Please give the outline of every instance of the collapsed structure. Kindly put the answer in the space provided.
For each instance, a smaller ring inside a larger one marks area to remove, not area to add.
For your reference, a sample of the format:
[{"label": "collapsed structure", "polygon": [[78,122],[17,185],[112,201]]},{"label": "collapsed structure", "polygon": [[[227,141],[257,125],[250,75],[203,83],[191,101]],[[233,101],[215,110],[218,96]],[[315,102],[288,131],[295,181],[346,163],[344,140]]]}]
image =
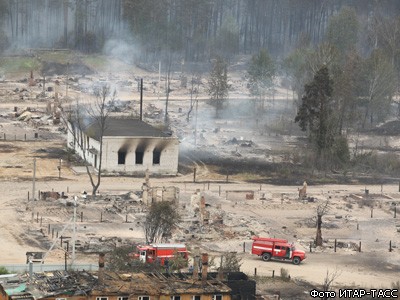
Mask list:
[{"label": "collapsed structure", "polygon": [[[154,174],[165,175],[176,175],[178,171],[179,142],[177,138],[138,119],[127,119],[107,118],[103,131],[96,121],[88,121],[85,125],[74,122],[68,122],[68,147],[74,150],[80,157],[84,159],[96,169],[100,167],[100,156],[102,170],[107,173],[142,174],[147,170]],[[100,141],[102,141],[102,155],[100,155],[101,150]]]},{"label": "collapsed structure", "polygon": [[35,273],[3,278],[0,279],[0,300],[6,300],[29,299],[33,300],[46,299],[91,300],[157,300],[190,300],[194,299],[213,300],[233,300],[237,299],[250,300],[255,299],[256,287],[255,281],[251,280],[242,272],[235,272],[222,274],[222,279],[218,273],[208,273],[204,271],[200,274],[196,272],[188,273],[120,273],[105,271],[100,268],[96,274],[85,271],[59,271]]}]

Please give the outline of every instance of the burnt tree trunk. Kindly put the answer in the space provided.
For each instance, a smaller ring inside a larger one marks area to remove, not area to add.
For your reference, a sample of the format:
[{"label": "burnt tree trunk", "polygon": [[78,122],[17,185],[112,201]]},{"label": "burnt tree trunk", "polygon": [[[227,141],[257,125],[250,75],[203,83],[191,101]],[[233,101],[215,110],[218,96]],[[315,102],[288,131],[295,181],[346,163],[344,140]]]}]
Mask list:
[{"label": "burnt tree trunk", "polygon": [[316,246],[322,246],[322,234],[321,230],[322,224],[322,215],[317,215],[317,227],[316,242]]}]

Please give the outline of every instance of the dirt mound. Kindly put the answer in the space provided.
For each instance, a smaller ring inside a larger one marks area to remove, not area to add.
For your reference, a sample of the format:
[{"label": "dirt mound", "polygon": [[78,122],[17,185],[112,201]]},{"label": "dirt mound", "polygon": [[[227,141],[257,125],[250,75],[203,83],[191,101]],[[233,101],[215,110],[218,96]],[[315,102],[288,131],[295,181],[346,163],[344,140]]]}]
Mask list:
[{"label": "dirt mound", "polygon": [[92,69],[87,66],[83,64],[73,63],[65,64],[54,62],[43,62],[42,68],[41,71],[45,76],[64,75],[68,74],[69,75],[89,75],[95,73]]}]

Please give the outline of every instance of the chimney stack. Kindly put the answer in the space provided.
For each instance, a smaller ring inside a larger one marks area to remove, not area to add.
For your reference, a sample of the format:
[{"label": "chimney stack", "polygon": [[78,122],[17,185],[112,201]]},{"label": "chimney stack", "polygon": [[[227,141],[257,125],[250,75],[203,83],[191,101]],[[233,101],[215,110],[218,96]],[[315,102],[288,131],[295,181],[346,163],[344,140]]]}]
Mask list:
[{"label": "chimney stack", "polygon": [[193,267],[193,280],[198,280],[199,266],[199,256],[195,256],[194,258]]},{"label": "chimney stack", "polygon": [[205,284],[207,280],[208,270],[208,253],[202,253],[202,284]]},{"label": "chimney stack", "polygon": [[105,258],[104,260],[105,255],[104,253],[100,253],[99,256],[99,261],[98,278],[98,283],[102,285],[103,284],[104,276],[104,266]]}]

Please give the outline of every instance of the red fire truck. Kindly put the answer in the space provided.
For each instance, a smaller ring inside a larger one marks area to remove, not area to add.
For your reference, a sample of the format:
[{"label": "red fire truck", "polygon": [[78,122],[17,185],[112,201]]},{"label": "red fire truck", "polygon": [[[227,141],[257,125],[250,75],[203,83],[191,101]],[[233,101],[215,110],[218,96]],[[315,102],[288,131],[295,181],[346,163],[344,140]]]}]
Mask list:
[{"label": "red fire truck", "polygon": [[165,265],[165,260],[169,260],[173,259],[177,255],[179,255],[186,260],[188,260],[188,252],[186,246],[183,244],[149,244],[151,245],[140,246],[142,245],[137,246],[137,253],[130,255],[134,258],[140,259],[142,262],[151,263],[158,263],[162,265]]},{"label": "red fire truck", "polygon": [[256,236],[251,239],[253,240],[252,247],[252,253],[262,257],[263,261],[268,261],[272,259],[286,261],[290,261],[297,265],[306,258],[305,251],[295,249],[294,244],[290,244],[287,240],[283,239],[273,238],[265,238]]}]

